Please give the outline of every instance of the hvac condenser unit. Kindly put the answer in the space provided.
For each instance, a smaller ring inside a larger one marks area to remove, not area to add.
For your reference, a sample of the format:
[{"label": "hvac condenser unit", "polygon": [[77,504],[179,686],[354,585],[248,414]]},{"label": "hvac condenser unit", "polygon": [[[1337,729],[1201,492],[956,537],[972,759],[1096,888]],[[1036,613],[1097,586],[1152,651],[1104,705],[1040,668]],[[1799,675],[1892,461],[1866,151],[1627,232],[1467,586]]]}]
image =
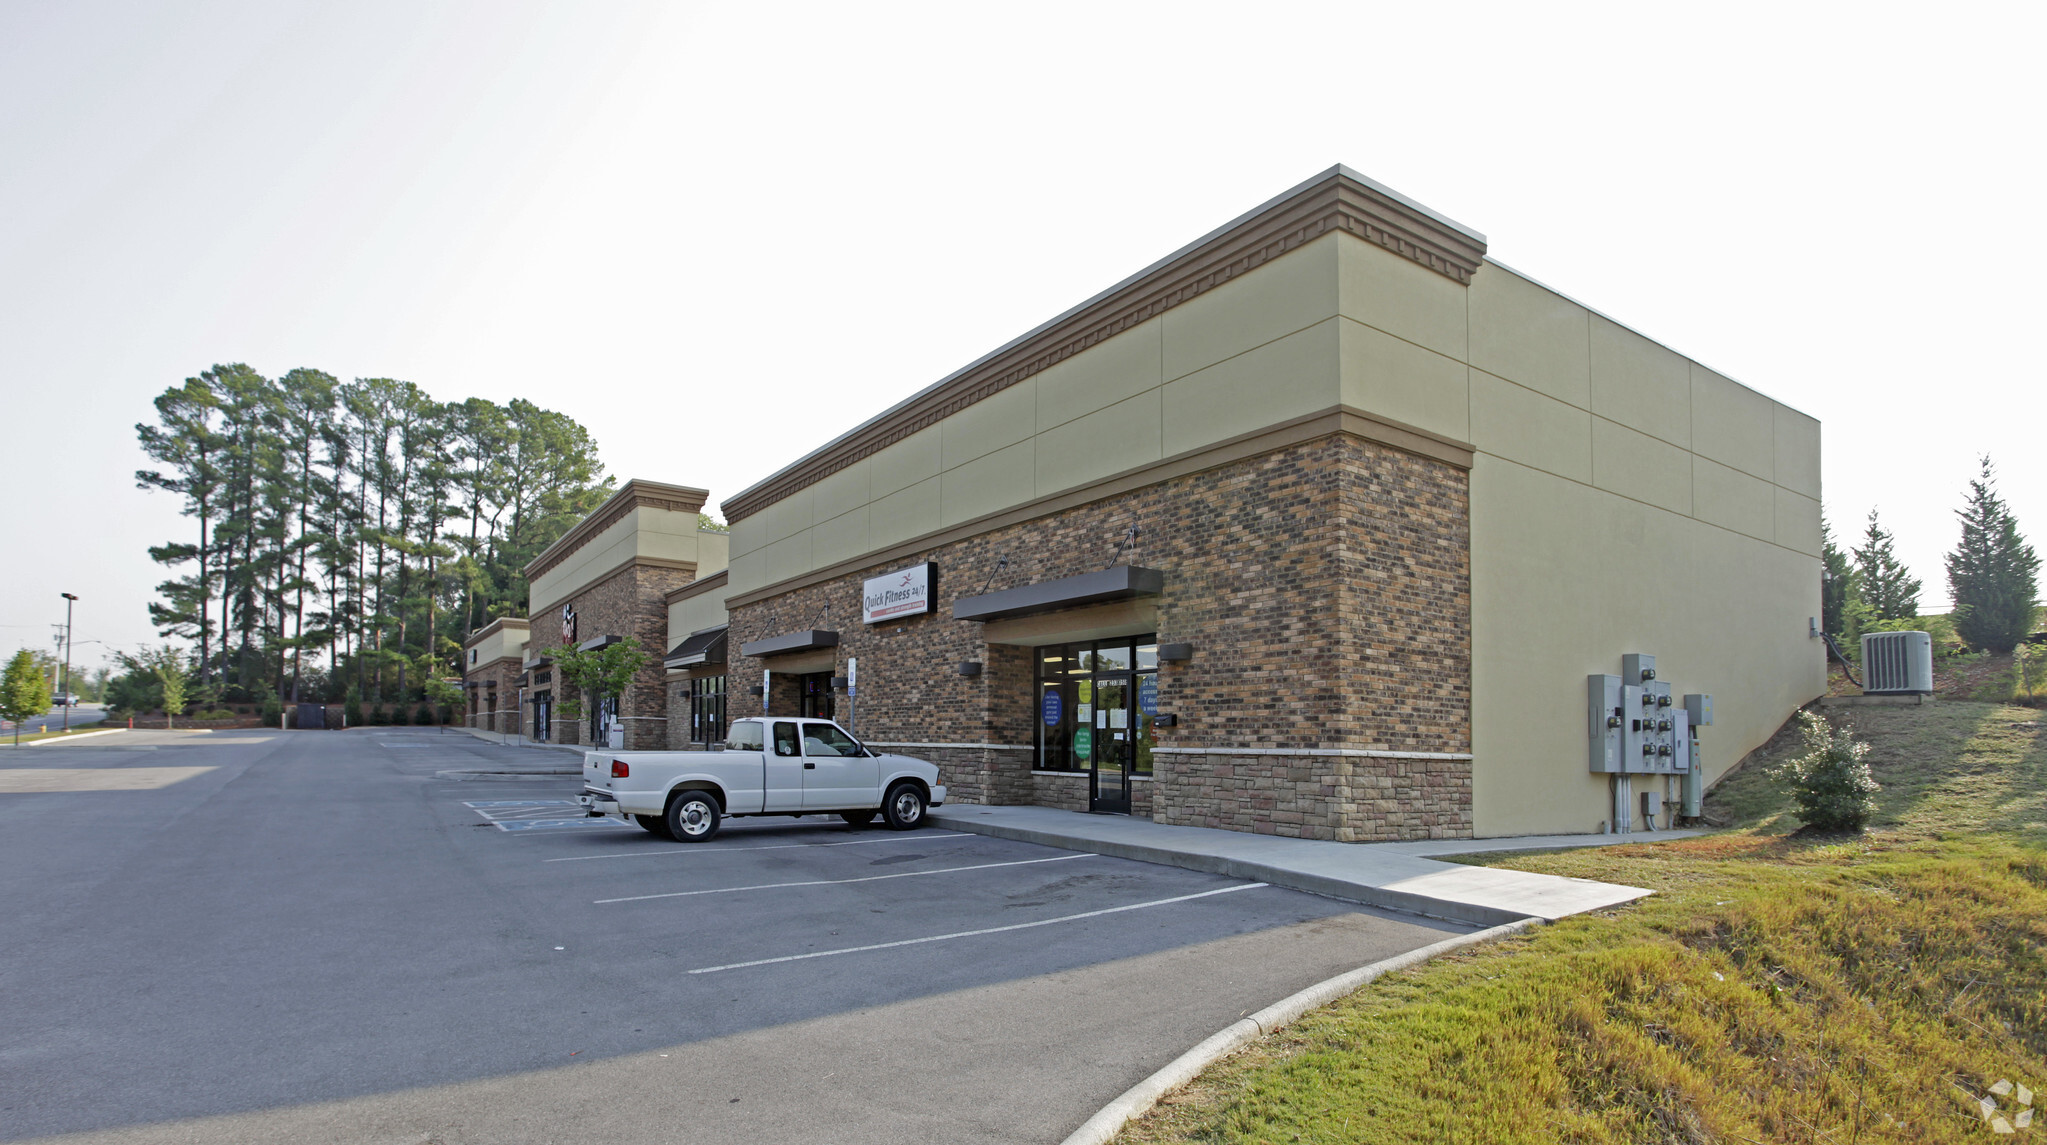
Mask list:
[{"label": "hvac condenser unit", "polygon": [[1862,636],[1862,654],[1864,673],[1864,690],[1866,694],[1929,694],[1933,693],[1931,641],[1928,633],[1918,631],[1868,633]]}]

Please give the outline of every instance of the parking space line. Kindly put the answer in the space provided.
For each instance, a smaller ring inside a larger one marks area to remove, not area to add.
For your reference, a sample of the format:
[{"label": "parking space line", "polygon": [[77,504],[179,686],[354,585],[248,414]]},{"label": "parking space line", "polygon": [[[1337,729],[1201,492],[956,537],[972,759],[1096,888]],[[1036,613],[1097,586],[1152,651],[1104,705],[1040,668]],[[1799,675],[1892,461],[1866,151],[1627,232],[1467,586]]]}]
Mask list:
[{"label": "parking space line", "polygon": [[1036,921],[869,945],[770,958],[692,969],[687,972],[694,975],[825,957],[865,952],[1015,931],[1188,901],[1218,895],[1266,887],[1266,883],[1260,882],[1216,889],[1204,892],[1103,909]]},{"label": "parking space line", "polygon": [[784,844],[744,847],[728,847],[706,848],[701,846],[623,853],[562,857],[541,860],[548,863],[610,859],[635,858],[654,855],[685,854],[712,855],[740,851],[821,847],[838,847],[852,845],[968,837],[974,833],[966,832],[937,834],[921,833],[823,843]]},{"label": "parking space line", "polygon": [[1070,854],[1045,858],[980,864],[923,871],[911,871],[844,879],[812,880],[672,892],[592,901],[594,905],[756,890],[848,884],[933,875],[1089,858],[1095,857],[1087,854]]}]

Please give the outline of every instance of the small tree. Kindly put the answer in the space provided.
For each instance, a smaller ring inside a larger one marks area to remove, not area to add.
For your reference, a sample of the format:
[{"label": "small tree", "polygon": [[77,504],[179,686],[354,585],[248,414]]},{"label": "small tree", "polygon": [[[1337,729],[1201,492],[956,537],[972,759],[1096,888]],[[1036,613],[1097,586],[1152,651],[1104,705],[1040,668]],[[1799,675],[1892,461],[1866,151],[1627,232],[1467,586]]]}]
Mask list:
[{"label": "small tree", "polygon": [[1834,729],[1824,718],[1809,710],[1798,713],[1805,752],[1772,770],[1771,776],[1787,786],[1798,807],[1799,818],[1808,826],[1825,831],[1860,831],[1877,808],[1873,796],[1881,789],[1872,776],[1866,760],[1870,746],[1856,741],[1849,729]]},{"label": "small tree", "polygon": [[[462,686],[452,681],[436,676],[428,676],[424,683],[424,692],[429,701],[442,710],[452,710],[461,707],[465,700],[465,692]],[[444,719],[438,722],[451,722]]]},{"label": "small tree", "polygon": [[19,743],[21,722],[43,713],[51,707],[51,693],[48,682],[30,651],[24,649],[17,652],[10,661],[0,682],[0,715],[15,723],[15,742]]},{"label": "small tree", "polygon": [[167,728],[174,726],[174,718],[185,710],[187,678],[184,666],[174,657],[166,657],[155,669],[160,682],[167,724]]},{"label": "small tree", "polygon": [[1861,596],[1874,612],[1874,619],[1884,621],[1916,618],[1922,582],[1914,578],[1894,553],[1893,536],[1880,526],[1876,510],[1872,509],[1868,517],[1864,547],[1852,549],[1860,579]]},{"label": "small tree", "polygon": [[145,648],[137,655],[122,654],[121,659],[129,670],[155,679],[168,727],[174,726],[175,717],[184,712],[188,699],[189,679],[183,654],[170,645],[166,644],[155,648]]},{"label": "small tree", "polygon": [[1994,470],[1988,456],[1981,459],[1981,476],[1970,483],[1968,502],[1958,513],[1963,525],[1960,544],[1944,558],[1954,604],[1953,616],[1958,635],[1973,648],[2008,654],[2029,634],[2037,601],[2039,558],[2019,534],[2014,516],[1995,492]]},{"label": "small tree", "polygon": [[588,651],[566,646],[553,653],[557,675],[565,687],[561,700],[564,719],[581,719],[587,701],[588,710],[595,710],[604,698],[622,696],[636,674],[652,660],[632,639],[624,639],[600,648]]}]

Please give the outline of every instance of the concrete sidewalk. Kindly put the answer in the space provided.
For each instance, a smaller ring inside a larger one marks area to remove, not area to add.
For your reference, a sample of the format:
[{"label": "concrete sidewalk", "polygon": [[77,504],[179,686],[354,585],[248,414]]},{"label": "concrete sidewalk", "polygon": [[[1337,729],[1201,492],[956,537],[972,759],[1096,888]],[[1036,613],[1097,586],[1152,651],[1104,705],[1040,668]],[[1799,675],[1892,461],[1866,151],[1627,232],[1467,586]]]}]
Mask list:
[{"label": "concrete sidewalk", "polygon": [[951,805],[932,811],[931,821],[946,828],[1243,878],[1380,907],[1490,927],[1532,916],[1548,920],[1627,902],[1652,893],[1646,889],[1573,878],[1443,862],[1426,856],[1653,842],[1705,833],[1697,831],[1670,831],[1619,836],[1584,835],[1374,844],[1335,843],[1194,827],[1169,826],[1126,816],[1087,814],[1032,806]]},{"label": "concrete sidewalk", "polygon": [[502,746],[543,749],[547,751],[572,753],[579,761],[584,753],[593,749],[579,745],[562,745],[536,741],[516,733],[501,733],[472,728],[450,725],[449,730],[463,733],[484,741]]}]

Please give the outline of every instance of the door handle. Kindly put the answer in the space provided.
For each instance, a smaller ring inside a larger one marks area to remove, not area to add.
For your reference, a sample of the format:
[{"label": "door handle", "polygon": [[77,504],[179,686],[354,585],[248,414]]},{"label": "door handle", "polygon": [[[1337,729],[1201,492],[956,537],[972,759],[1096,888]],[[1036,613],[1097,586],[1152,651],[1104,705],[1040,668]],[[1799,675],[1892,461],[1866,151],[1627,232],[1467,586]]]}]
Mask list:
[{"label": "door handle", "polygon": [[805,770],[811,770],[816,768],[816,763],[806,761],[803,766]]}]

